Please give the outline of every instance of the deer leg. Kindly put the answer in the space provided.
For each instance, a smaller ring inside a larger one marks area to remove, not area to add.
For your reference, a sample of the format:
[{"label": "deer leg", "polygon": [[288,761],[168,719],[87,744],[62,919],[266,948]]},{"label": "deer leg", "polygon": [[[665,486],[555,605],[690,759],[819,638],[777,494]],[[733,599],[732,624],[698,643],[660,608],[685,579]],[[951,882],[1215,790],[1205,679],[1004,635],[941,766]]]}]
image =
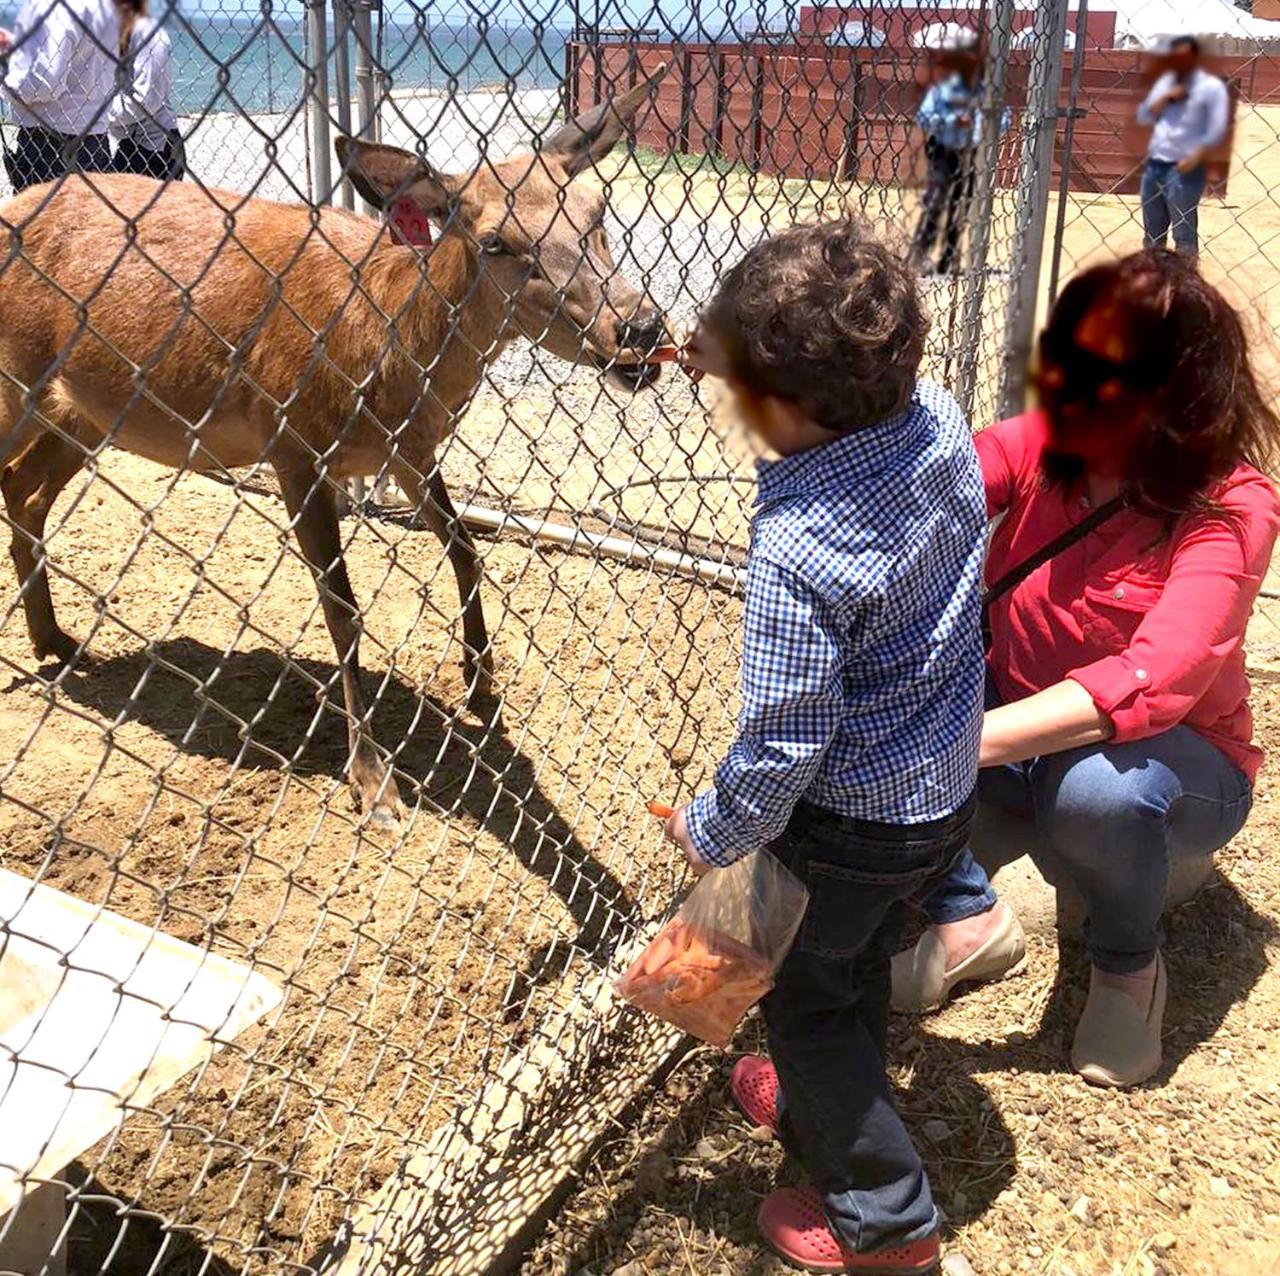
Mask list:
[{"label": "deer leg", "polygon": [[48,581],[43,537],[47,516],[58,495],[89,458],[84,446],[43,430],[34,439],[23,438],[0,467],[0,486],[12,532],[10,551],[18,578],[28,630],[37,658],[53,657],[63,665],[71,663],[79,647],[78,641],[64,632],[57,623]]},{"label": "deer leg", "polygon": [[455,575],[463,611],[464,668],[469,698],[493,694],[493,662],[481,596],[482,573],[473,541],[453,506],[441,473],[433,460],[428,464],[429,476],[424,479],[414,467],[402,462],[392,462],[392,470],[416,510],[416,515],[439,539],[447,554]]},{"label": "deer leg", "polygon": [[343,556],[337,511],[333,495],[309,467],[276,471],[300,549],[315,574],[322,607],[339,662],[348,721],[349,749],[348,776],[360,807],[380,822],[395,821],[399,799],[396,784],[368,735],[365,720],[367,711],[360,688],[358,648],[361,629],[359,614]]}]

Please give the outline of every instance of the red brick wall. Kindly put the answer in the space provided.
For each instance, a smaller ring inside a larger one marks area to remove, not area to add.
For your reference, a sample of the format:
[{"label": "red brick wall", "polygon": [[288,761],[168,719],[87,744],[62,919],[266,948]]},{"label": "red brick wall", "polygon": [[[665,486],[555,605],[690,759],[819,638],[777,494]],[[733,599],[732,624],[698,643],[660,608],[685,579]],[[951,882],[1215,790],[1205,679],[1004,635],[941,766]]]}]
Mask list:
[{"label": "red brick wall", "polygon": [[[923,145],[913,117],[928,80],[927,55],[826,48],[818,45],[602,45],[597,52],[579,42],[568,49],[570,91],[578,109],[626,87],[667,60],[673,64],[652,102],[637,116],[637,142],[663,152],[708,153],[767,172],[796,178],[849,176],[887,184],[916,184],[923,176]],[[1073,147],[1071,189],[1084,192],[1136,193],[1147,137],[1136,121],[1136,111],[1156,70],[1143,55],[1120,50],[1094,50],[1085,57]],[[1218,68],[1232,84],[1234,101],[1280,101],[1280,63],[1269,58],[1223,59]],[[1009,70],[1009,100],[1015,109],[1023,102],[1030,53],[1015,53]],[[1003,139],[1000,179],[1004,185],[1016,180],[1021,139],[1016,127]],[[1212,158],[1211,193],[1223,195],[1229,173],[1230,142]],[[1064,69],[1062,102],[1068,101],[1070,67]],[[1065,119],[1058,126],[1059,152],[1066,128]]]}]

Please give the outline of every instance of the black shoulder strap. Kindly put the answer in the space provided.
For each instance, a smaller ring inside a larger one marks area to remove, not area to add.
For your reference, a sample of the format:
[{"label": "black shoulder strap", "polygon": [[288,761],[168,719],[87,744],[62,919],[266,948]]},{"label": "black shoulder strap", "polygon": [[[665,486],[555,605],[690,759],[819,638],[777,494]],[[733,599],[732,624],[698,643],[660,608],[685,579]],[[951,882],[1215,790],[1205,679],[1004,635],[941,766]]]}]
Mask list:
[{"label": "black shoulder strap", "polygon": [[994,601],[1017,586],[1032,573],[1055,556],[1080,540],[1113,516],[1125,505],[1123,496],[1118,496],[1095,508],[1089,515],[1008,571],[984,591],[982,599],[984,613]]}]

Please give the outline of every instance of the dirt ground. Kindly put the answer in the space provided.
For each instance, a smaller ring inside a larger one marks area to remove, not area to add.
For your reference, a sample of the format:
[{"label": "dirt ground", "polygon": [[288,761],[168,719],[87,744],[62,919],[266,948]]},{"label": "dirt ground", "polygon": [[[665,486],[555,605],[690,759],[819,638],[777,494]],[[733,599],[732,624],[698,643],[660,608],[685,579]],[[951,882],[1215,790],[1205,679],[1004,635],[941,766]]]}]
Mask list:
[{"label": "dirt ground", "polygon": [[[978,1276],[1031,1272],[1051,1276],[1265,1276],[1280,1270],[1280,871],[1273,849],[1280,831],[1280,788],[1264,769],[1248,827],[1218,857],[1214,881],[1166,919],[1171,995],[1166,1021],[1164,1066],[1152,1083],[1124,1095],[1090,1088],[1065,1066],[1069,1041],[1084,1000],[1087,963],[1077,938],[1069,937],[1060,963],[1051,894],[1024,860],[998,876],[995,884],[1022,915],[1030,937],[1028,970],[1004,984],[970,990],[936,1016],[893,1021],[891,1072],[905,1117],[927,1166],[944,1219],[945,1252],[966,1258]],[[759,1244],[753,1218],[759,1201],[773,1186],[799,1178],[776,1143],[749,1128],[729,1100],[726,1078],[736,1053],[764,1049],[759,1021],[752,1019],[729,1052],[694,1045],[658,1092],[639,1096],[633,1118],[575,1178],[575,1190],[527,1258],[523,1276],[667,1276],[780,1276],[789,1269]],[[1280,602],[1264,598],[1255,610],[1248,640],[1258,738],[1272,751],[1280,747]]]},{"label": "dirt ground", "polygon": [[[903,1115],[924,1158],[944,1218],[944,1252],[965,1256],[978,1276],[1030,1272],[1053,1276],[1259,1276],[1280,1271],[1280,872],[1274,852],[1280,817],[1273,783],[1263,779],[1250,825],[1218,858],[1218,879],[1167,920],[1171,997],[1166,1019],[1164,1068],[1149,1084],[1125,1095],[1091,1089],[1065,1066],[1067,1047],[1085,995],[1086,963],[1078,942],[1070,941],[1061,969],[1046,892],[1028,886],[1026,865],[1005,872],[1021,879],[1009,894],[1032,929],[1027,972],[1002,984],[973,990],[933,1017],[894,1020],[891,1069]],[[575,1190],[522,1268],[526,1276],[745,1276],[780,1276],[789,1269],[759,1244],[753,1218],[760,1200],[773,1186],[799,1178],[777,1144],[748,1127],[727,1096],[728,1069],[737,1052],[763,1049],[758,1021],[752,1020],[729,1053],[702,1046],[690,1051],[661,1090],[638,1101],[634,1124],[618,1132],[576,1180]],[[1261,738],[1280,742],[1280,684],[1263,680],[1255,693]]]},{"label": "dirt ground", "polygon": [[[378,740],[392,748],[408,815],[399,831],[362,829],[343,779],[344,724],[318,697],[337,675],[310,577],[284,537],[284,510],[269,496],[236,497],[227,487],[114,453],[58,503],[48,544],[63,626],[91,640],[93,661],[52,683],[35,671],[14,589],[6,589],[0,656],[10,675],[1,701],[0,864],[255,966],[286,989],[284,1010],[91,1152],[75,1171],[139,1211],[192,1233],[170,1235],[168,1251],[196,1245],[231,1265],[311,1262],[333,1237],[347,1194],[377,1186],[414,1135],[425,1135],[467,1098],[548,1009],[544,991],[567,963],[601,962],[619,936],[670,898],[678,883],[644,800],[697,784],[728,733],[735,671],[728,655],[738,605],[727,593],[655,578],[651,571],[497,541],[482,545],[503,705],[501,721],[463,709],[454,584],[430,535],[385,521],[349,522],[348,565],[367,614],[363,658]],[[87,1203],[72,1235],[73,1270],[96,1270],[121,1231],[113,1216]],[[136,1218],[109,1271],[145,1272],[158,1243],[153,1220]]]}]

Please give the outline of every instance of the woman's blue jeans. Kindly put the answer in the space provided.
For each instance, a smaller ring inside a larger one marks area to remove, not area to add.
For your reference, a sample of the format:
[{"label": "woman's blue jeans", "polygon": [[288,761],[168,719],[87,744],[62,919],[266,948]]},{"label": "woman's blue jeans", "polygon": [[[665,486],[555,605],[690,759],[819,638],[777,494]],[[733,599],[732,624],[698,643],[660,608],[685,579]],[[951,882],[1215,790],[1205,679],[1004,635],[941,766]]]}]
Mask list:
[{"label": "woman's blue jeans", "polygon": [[[1181,725],[1152,738],[1118,744],[1101,744],[982,771],[979,783],[979,813],[970,843],[987,862],[1006,862],[1028,852],[1048,882],[1073,887],[1085,904],[1090,958],[1099,969],[1117,974],[1138,971],[1152,960],[1162,941],[1161,924],[1172,863],[1176,857],[1200,858],[1221,848],[1243,827],[1252,802],[1248,779],[1212,743]],[[997,901],[984,870],[966,848],[941,884],[923,899],[928,917],[937,925],[985,912]]]}]

